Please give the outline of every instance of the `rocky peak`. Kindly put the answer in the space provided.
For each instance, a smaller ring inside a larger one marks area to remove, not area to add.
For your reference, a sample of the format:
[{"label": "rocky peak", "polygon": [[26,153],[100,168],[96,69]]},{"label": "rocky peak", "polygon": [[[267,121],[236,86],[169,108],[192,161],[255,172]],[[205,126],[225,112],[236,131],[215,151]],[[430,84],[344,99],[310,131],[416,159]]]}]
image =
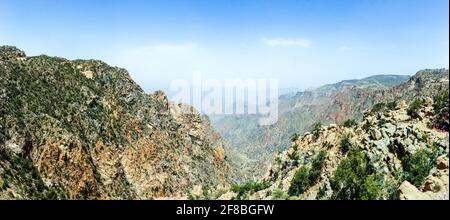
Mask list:
[{"label": "rocky peak", "polygon": [[26,56],[25,52],[13,46],[0,46],[0,60],[5,60],[18,59],[25,58]]},{"label": "rocky peak", "polygon": [[447,69],[444,68],[440,69],[427,69],[419,71],[411,78],[414,80],[420,79],[423,80],[428,80],[432,79],[437,80],[435,79],[440,80],[444,78],[447,78],[448,80],[449,70]]}]

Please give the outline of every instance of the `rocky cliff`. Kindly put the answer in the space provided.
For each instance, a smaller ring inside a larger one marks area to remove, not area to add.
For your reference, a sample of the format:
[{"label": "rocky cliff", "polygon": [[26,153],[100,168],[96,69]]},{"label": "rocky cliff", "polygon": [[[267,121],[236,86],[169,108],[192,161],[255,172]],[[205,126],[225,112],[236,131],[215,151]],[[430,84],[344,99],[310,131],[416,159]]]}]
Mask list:
[{"label": "rocky cliff", "polygon": [[210,126],[208,118],[197,113],[182,114],[176,109],[192,107],[169,102],[162,91],[147,95],[130,77],[126,70],[110,66],[100,61],[92,60],[67,60],[62,58],[45,56],[27,57],[24,52],[14,47],[1,46],[0,54],[0,199],[136,199],[185,198],[194,186],[213,187],[226,183],[227,173],[229,168],[220,138]]},{"label": "rocky cliff", "polygon": [[289,149],[277,155],[274,163],[261,181],[243,187],[239,185],[221,198],[262,199],[380,199],[449,199],[449,169],[448,165],[449,155],[449,135],[448,130],[441,130],[436,123],[444,117],[448,125],[449,104],[447,90],[432,98],[418,98],[408,104],[404,101],[399,101],[396,105],[386,109],[366,111],[361,121],[339,125],[334,124],[318,127],[313,131],[294,138]]}]

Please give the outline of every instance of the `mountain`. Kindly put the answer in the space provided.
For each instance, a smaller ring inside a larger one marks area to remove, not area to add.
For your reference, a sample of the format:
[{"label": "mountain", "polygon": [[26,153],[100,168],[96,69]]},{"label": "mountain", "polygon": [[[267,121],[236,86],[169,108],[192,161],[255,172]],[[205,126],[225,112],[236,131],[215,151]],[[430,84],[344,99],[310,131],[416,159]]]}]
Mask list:
[{"label": "mountain", "polygon": [[[175,103],[169,103],[164,93],[158,91],[152,94],[146,94],[130,77],[126,70],[110,66],[103,62],[94,60],[70,60],[42,55],[28,58],[24,52],[14,47],[1,46],[0,54],[0,199],[137,199],[186,198],[189,193],[196,188],[216,188],[227,183],[229,166],[220,136],[213,131],[208,118],[197,113],[192,107]],[[192,109],[192,114],[180,114],[180,109]]]},{"label": "mountain", "polygon": [[[448,90],[443,90],[432,99],[428,97],[416,99],[408,104],[404,101],[399,101],[389,108],[366,111],[362,119],[352,124],[322,126],[301,136],[293,138],[289,148],[276,156],[274,162],[260,181],[243,185],[235,186],[221,197],[225,199],[272,199],[359,200],[392,199],[421,200],[428,199],[449,200],[449,142],[448,123],[449,107]],[[441,130],[438,122],[444,119],[447,124],[446,130]]]},{"label": "mountain", "polygon": [[247,165],[256,169],[263,169],[256,173],[262,173],[272,161],[273,155],[279,151],[285,150],[289,143],[291,136],[310,130],[314,123],[318,122],[325,123],[339,123],[346,119],[354,117],[360,117],[365,109],[372,105],[379,93],[399,84],[406,82],[411,77],[402,75],[378,75],[358,80],[347,80],[339,82],[335,84],[326,85],[313,90],[299,92],[294,95],[290,94],[280,96],[279,105],[279,118],[276,124],[269,126],[260,126],[258,122],[258,117],[253,115],[214,117],[211,118],[213,126],[227,143],[231,147],[235,147],[237,151],[241,152],[248,158]]},{"label": "mountain", "polygon": [[449,73],[447,69],[422,70],[411,77],[391,75],[380,75],[358,80],[348,80],[306,91],[280,96],[280,120],[272,126],[259,126],[257,116],[224,116],[212,119],[199,113],[193,106],[170,102],[162,91],[146,94],[130,77],[126,70],[95,60],[71,60],[43,55],[30,57],[15,47],[1,46],[0,54],[0,199],[406,199],[448,199],[449,111]]}]

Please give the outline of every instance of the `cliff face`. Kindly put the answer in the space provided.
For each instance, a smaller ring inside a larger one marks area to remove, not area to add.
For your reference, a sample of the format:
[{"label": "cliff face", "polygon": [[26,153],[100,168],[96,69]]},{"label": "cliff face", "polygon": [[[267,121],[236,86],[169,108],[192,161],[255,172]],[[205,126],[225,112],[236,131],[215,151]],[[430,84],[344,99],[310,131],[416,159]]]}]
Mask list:
[{"label": "cliff face", "polygon": [[119,199],[183,198],[195,186],[215,186],[226,183],[228,165],[225,158],[220,138],[211,131],[208,118],[196,113],[185,115],[175,111],[180,105],[168,102],[166,96],[161,92],[146,94],[130,77],[126,70],[109,66],[101,61],[89,60],[80,60],[70,61],[65,59],[45,56],[27,57],[25,53],[13,47],[0,47],[0,197],[5,199],[22,198]]}]

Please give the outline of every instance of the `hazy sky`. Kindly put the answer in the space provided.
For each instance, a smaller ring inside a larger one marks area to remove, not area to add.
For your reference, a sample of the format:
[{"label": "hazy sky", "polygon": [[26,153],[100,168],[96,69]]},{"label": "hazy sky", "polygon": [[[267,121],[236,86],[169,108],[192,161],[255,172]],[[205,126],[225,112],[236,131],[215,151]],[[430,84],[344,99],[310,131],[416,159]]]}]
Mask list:
[{"label": "hazy sky", "polygon": [[91,58],[104,60],[110,64],[127,68],[134,79],[147,91],[167,87],[171,81],[177,78],[190,79],[193,71],[201,72],[206,79],[278,78],[282,87],[308,88],[345,79],[358,78],[375,74],[412,74],[422,68],[449,68],[449,0],[296,0],[292,1],[244,0],[210,0],[148,1],[52,0],[30,1],[22,0],[0,0],[0,44],[14,45],[26,51],[28,55],[46,54],[74,59],[79,58]]}]

